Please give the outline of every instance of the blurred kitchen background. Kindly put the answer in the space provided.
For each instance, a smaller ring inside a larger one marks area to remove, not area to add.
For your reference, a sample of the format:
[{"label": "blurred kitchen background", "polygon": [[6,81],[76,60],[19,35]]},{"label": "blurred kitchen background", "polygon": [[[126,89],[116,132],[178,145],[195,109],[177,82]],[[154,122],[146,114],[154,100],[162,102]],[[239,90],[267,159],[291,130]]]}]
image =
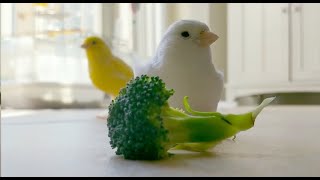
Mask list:
[{"label": "blurred kitchen background", "polygon": [[276,95],[278,104],[320,104],[320,4],[304,3],[235,3],[202,3],[198,4],[180,3],[94,3],[90,4],[82,3],[1,3],[1,108],[94,108],[106,106],[103,93],[93,87],[89,79],[85,52],[80,47],[85,37],[92,35],[98,35],[106,41],[116,55],[121,57],[132,66],[143,64],[151,59],[162,36],[170,24],[179,19],[195,19],[206,23],[220,38],[211,46],[214,65],[225,74],[225,90],[220,106],[249,105],[260,103],[264,97]]}]

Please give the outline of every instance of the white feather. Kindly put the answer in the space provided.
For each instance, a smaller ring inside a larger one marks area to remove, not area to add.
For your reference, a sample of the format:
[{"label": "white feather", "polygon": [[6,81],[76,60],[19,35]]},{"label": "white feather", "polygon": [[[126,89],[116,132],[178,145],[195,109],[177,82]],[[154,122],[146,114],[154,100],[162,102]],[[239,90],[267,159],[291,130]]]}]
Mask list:
[{"label": "white feather", "polygon": [[[198,21],[188,20],[181,20],[172,24],[168,29],[160,43],[152,62],[145,67],[143,71],[141,71],[136,75],[146,74],[152,76],[158,76],[163,79],[167,86],[167,88],[174,89],[175,93],[169,100],[170,105],[174,107],[183,108],[183,96],[189,96],[190,105],[193,109],[201,111],[216,111],[218,102],[220,101],[224,83],[223,80],[223,74],[215,68],[212,62],[210,47],[201,47],[196,43],[198,35],[202,30],[210,30],[205,24]],[[192,37],[187,38],[183,38],[180,33],[187,30]]]}]

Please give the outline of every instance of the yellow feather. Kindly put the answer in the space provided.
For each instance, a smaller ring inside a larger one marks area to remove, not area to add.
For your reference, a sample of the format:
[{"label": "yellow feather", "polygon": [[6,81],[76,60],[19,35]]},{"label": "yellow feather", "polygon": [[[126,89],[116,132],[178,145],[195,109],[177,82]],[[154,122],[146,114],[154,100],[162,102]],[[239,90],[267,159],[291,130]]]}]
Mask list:
[{"label": "yellow feather", "polygon": [[103,40],[98,37],[92,37],[88,37],[84,42],[82,46],[86,51],[88,62],[88,66],[90,78],[94,86],[107,94],[112,96],[112,98],[116,97],[121,89],[126,86],[127,82],[134,77],[133,69],[121,59],[113,55],[109,47],[105,44]]}]

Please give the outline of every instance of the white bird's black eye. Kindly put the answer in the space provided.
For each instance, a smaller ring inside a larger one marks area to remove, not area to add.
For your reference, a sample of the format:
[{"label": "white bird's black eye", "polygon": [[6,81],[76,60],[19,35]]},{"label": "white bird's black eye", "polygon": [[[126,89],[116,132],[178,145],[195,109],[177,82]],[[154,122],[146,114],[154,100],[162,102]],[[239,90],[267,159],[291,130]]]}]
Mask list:
[{"label": "white bird's black eye", "polygon": [[181,34],[182,37],[186,38],[190,36],[189,32],[187,31],[183,31]]}]

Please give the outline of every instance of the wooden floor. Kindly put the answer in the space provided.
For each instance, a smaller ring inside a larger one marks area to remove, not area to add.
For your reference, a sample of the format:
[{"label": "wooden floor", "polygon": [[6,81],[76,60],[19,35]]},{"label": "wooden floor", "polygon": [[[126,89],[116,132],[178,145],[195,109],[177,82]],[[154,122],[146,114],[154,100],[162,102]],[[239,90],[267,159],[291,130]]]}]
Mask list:
[{"label": "wooden floor", "polygon": [[[109,144],[106,125],[104,121],[94,118],[102,110],[98,109],[90,110],[49,110],[27,111],[1,110],[1,176],[320,176],[320,106],[288,106],[272,105],[263,110],[256,120],[255,127],[238,135],[235,142],[228,139],[207,153],[194,153],[182,151],[175,151],[176,155],[168,159],[159,161],[135,161],[125,160],[120,156],[116,156]],[[249,111],[253,107],[243,107],[230,109],[219,109],[225,113],[239,113]]]}]

